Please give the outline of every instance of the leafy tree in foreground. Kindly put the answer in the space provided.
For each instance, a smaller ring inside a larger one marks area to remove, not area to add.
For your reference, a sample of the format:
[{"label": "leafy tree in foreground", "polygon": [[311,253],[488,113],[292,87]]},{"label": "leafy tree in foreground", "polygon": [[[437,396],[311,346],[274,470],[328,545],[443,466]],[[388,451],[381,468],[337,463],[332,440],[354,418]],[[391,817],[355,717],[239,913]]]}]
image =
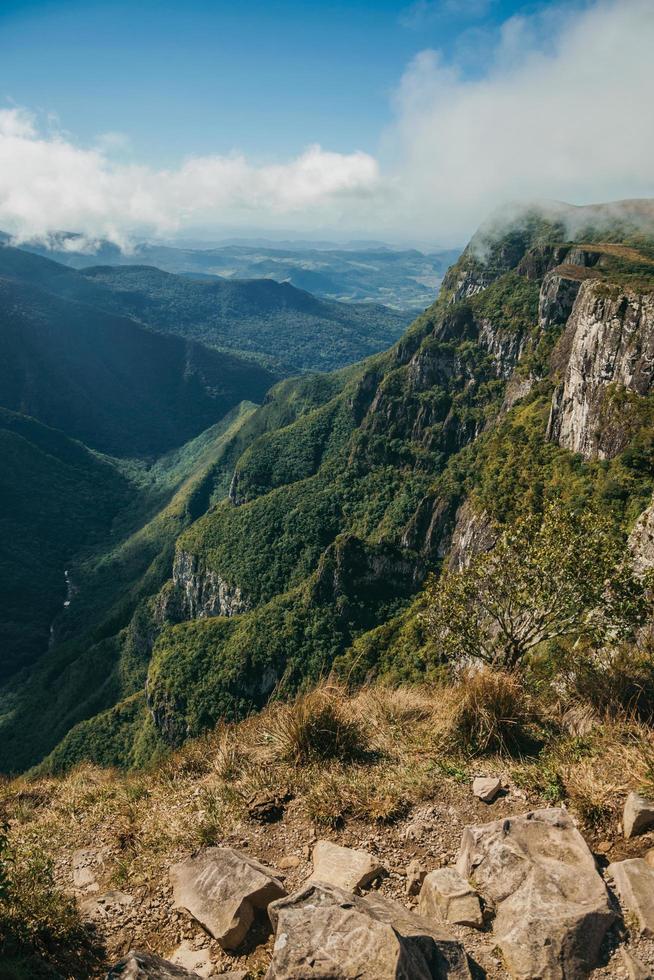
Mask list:
[{"label": "leafy tree in foreground", "polygon": [[497,668],[514,669],[529,651],[542,643],[559,638],[582,639],[596,648],[632,637],[636,628],[644,623],[651,605],[647,592],[650,577],[638,577],[610,519],[590,510],[576,513],[558,503],[550,504],[542,518],[532,515],[518,519],[511,527],[503,529],[493,550],[473,557],[467,567],[458,572],[448,572],[428,585],[426,623],[447,659],[479,659]]}]

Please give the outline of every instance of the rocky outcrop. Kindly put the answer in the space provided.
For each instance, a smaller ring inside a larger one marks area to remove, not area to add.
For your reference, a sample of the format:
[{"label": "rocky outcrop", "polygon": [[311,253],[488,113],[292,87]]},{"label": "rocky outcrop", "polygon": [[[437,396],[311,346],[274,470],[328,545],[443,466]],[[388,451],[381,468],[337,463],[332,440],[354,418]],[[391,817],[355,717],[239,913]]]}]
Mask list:
[{"label": "rocky outcrop", "polygon": [[269,915],[276,932],[272,960],[265,980],[402,980],[471,980],[466,954],[459,943],[442,928],[414,915],[395,902],[376,894],[363,898],[336,887],[317,883],[308,885],[298,892],[270,905]]},{"label": "rocky outcrop", "polygon": [[498,330],[491,320],[483,318],[479,323],[478,341],[493,360],[497,377],[506,380],[510,378],[522,354],[527,338],[520,332],[513,332],[505,330]]},{"label": "rocky outcrop", "polygon": [[566,811],[561,809],[546,809],[480,826],[465,828],[456,870],[465,878],[473,880],[487,903],[495,907],[494,935],[502,950],[510,975],[517,980],[532,980],[537,977],[553,980],[573,980],[586,976],[596,964],[603,939],[616,917],[611,907],[605,886],[597,871],[592,854]]},{"label": "rocky outcrop", "polygon": [[266,909],[269,903],[286,895],[284,888],[269,869],[249,856],[229,848],[209,847],[169,869],[176,907],[187,910],[224,949],[235,949],[243,941],[253,923],[257,911]]},{"label": "rocky outcrop", "polygon": [[451,570],[457,572],[466,567],[472,557],[492,549],[497,539],[497,533],[489,516],[485,511],[476,511],[467,499],[459,508],[456,514],[455,525],[452,535],[448,561],[448,565]]},{"label": "rocky outcrop", "polygon": [[554,394],[548,427],[548,437],[562,446],[585,457],[611,458],[624,448],[637,421],[637,397],[649,394],[654,378],[654,295],[608,288],[604,283],[590,280],[582,282],[560,345],[564,362],[563,380]]},{"label": "rocky outcrop", "polygon": [[184,620],[216,616],[233,616],[247,611],[249,605],[239,586],[230,584],[214,571],[207,568],[198,556],[181,550],[176,553],[173,566],[173,592],[168,601],[179,619]]}]

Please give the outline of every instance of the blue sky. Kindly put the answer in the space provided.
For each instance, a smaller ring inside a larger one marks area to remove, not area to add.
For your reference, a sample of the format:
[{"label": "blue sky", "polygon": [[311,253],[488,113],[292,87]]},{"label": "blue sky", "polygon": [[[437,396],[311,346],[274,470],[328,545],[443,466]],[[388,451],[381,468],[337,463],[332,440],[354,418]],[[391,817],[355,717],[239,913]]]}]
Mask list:
[{"label": "blue sky", "polygon": [[461,244],[490,213],[513,202],[553,199],[579,204],[654,195],[654,58],[654,0],[554,0],[526,3],[515,0],[355,0],[348,2],[156,0],[0,0],[0,226],[22,240],[66,228],[126,245],[134,238],[263,233],[336,239],[371,237],[406,243]]},{"label": "blue sky", "polygon": [[490,37],[511,14],[536,6],[511,0],[451,0],[410,4],[388,0],[357,0],[347,3],[247,0],[243,2],[133,0],[129,3],[88,0],[2,1],[0,5],[0,95],[5,102],[56,115],[61,126],[85,142],[102,132],[126,133],[135,155],[156,165],[170,165],[187,153],[224,153],[236,148],[255,158],[285,157],[316,141],[340,153],[360,149],[373,153],[391,114],[391,96],[412,56],[426,48],[440,48],[448,59],[460,62],[467,74],[479,72]]}]

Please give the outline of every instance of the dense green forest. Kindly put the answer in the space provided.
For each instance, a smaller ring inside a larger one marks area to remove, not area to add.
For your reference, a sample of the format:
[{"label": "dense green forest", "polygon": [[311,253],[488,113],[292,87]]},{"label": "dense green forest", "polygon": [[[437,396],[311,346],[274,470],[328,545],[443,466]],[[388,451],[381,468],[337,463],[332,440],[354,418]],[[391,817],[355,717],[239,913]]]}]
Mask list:
[{"label": "dense green forest", "polygon": [[[141,764],[224,718],[237,718],[334,670],[352,682],[376,675],[400,680],[426,678],[442,670],[442,656],[423,622],[424,585],[462,541],[473,540],[478,530],[541,512],[553,500],[599,512],[623,539],[653,495],[654,430],[649,382],[604,388],[596,426],[610,429],[613,449],[603,455],[573,453],[551,435],[551,413],[562,388],[573,341],[569,321],[575,295],[583,289],[599,322],[613,302],[645,310],[654,286],[651,245],[630,227],[584,228],[575,242],[567,240],[564,226],[535,211],[501,232],[482,230],[447,275],[439,298],[389,350],[338,372],[284,380],[272,389],[260,409],[243,411],[215,443],[205,444],[199,470],[188,451],[193,480],[177,497],[179,515],[168,525],[165,505],[138,529],[138,513],[119,544],[78,568],[79,593],[61,619],[60,642],[44,657],[29,684],[6,690],[2,765],[65,768],[82,758],[120,765]],[[24,739],[25,717],[44,712],[54,723]],[[112,583],[121,583],[121,602],[113,594]],[[53,707],[51,677],[58,677]],[[152,545],[138,558],[143,540]]]}]

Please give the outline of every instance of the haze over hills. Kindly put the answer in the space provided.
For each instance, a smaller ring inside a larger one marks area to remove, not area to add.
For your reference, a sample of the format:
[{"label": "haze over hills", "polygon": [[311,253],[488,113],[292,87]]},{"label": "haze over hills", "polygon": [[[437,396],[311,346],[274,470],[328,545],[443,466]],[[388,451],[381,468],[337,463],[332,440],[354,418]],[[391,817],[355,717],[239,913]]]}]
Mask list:
[{"label": "haze over hills", "polygon": [[[458,256],[460,249],[444,249],[425,252],[415,249],[401,249],[378,243],[355,242],[343,247],[328,243],[294,242],[282,243],[241,240],[203,247],[197,242],[193,248],[139,242],[131,250],[123,250],[109,242],[88,242],[82,237],[68,233],[50,236],[47,243],[25,242],[20,246],[78,269],[96,265],[149,265],[170,272],[203,277],[208,275],[236,279],[265,278],[287,283],[323,298],[353,303],[373,303],[415,313],[430,304],[446,270]],[[80,242],[80,250],[75,250],[76,240]]]}]

